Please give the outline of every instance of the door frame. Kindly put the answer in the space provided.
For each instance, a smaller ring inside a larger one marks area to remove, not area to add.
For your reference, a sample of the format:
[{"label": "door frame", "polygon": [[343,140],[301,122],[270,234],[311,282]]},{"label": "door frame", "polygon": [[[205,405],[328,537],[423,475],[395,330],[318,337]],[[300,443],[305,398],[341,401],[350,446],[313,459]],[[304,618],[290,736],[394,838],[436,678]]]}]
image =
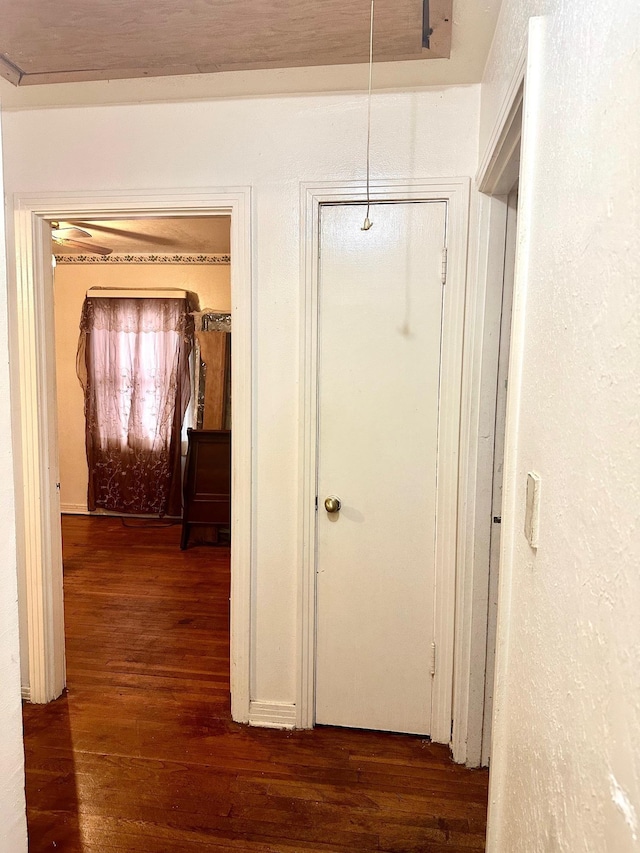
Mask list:
[{"label": "door frame", "polygon": [[[509,459],[517,430],[517,402],[519,398],[519,361],[523,344],[523,318],[519,304],[523,262],[526,254],[530,172],[534,167],[533,155],[537,116],[537,75],[541,65],[543,18],[532,18],[479,164],[475,182],[478,190],[476,222],[467,310],[469,320],[465,334],[464,409],[461,439],[466,470],[461,476],[459,556],[458,629],[456,636],[456,669],[452,748],[454,760],[474,767],[489,763],[491,724],[484,725],[487,679],[494,680],[492,719],[496,717],[499,700],[500,626],[508,623],[508,609],[503,589],[509,585],[511,539],[509,518],[513,492]],[[495,411],[502,287],[504,278],[508,196],[517,180],[519,184],[518,224],[516,232],[515,265],[504,451],[502,520],[498,586],[499,590],[498,612],[489,613],[488,598],[492,566],[490,552],[491,503],[494,459]],[[495,676],[487,670],[487,637],[496,629]],[[489,617],[497,623],[489,628]]]},{"label": "door frame", "polygon": [[[441,351],[441,392],[439,417],[434,636],[438,656],[433,686],[431,740],[449,744],[452,730],[452,699],[454,656],[457,516],[462,360],[470,179],[463,177],[426,179],[414,181],[377,181],[372,183],[370,195],[373,202],[444,201],[447,206],[445,242],[447,250],[447,282],[445,286]],[[316,547],[316,512],[318,397],[318,285],[319,229],[321,204],[366,202],[366,187],[360,182],[301,183],[301,278],[303,285],[301,312],[301,337],[299,492],[300,521],[298,596],[298,640],[296,727],[311,728],[315,721]]]},{"label": "door frame", "polygon": [[252,591],[253,517],[253,333],[251,227],[251,189],[247,187],[143,191],[128,192],[61,192],[16,194],[13,198],[15,255],[11,257],[8,286],[10,326],[13,330],[10,342],[14,439],[19,587],[23,595],[22,653],[28,659],[28,681],[23,686],[23,697],[40,704],[60,696],[65,686],[64,630],[62,562],[59,517],[57,415],[55,392],[55,351],[49,220],[54,219],[86,219],[231,215],[231,294],[234,325],[232,340],[232,383],[234,390],[232,476],[231,621],[231,690],[233,719],[243,723],[249,720]]},{"label": "door frame", "polygon": [[[499,330],[497,334],[497,361],[496,365],[497,381],[495,385],[495,414],[493,422],[493,451],[491,503],[489,517],[489,546],[487,624],[481,766],[488,766],[490,757],[497,623],[497,600],[500,571],[500,552],[503,480],[506,430],[506,408],[508,388],[508,369],[511,345],[511,324],[515,270],[515,257],[517,246],[517,178],[515,185],[506,197],[506,215],[502,294]],[[515,159],[519,162],[519,145]]]}]

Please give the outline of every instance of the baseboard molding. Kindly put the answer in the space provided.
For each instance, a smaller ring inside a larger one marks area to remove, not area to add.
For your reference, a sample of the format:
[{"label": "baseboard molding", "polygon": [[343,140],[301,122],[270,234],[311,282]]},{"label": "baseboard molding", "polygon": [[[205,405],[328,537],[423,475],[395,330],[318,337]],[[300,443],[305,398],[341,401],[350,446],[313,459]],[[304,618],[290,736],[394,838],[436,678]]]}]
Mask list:
[{"label": "baseboard molding", "polygon": [[62,514],[80,514],[87,515],[89,514],[86,503],[84,504],[64,503],[60,503],[60,510]]},{"label": "baseboard molding", "polygon": [[[60,514],[87,515],[94,517],[131,518],[147,519],[156,520],[160,517],[156,514],[143,514],[131,513],[113,512],[108,510],[100,509],[90,512],[85,504],[60,503]],[[181,516],[163,516],[162,518],[168,521],[178,522],[182,521]]]},{"label": "baseboard molding", "polygon": [[28,702],[29,702],[31,697],[31,693],[30,686],[26,685],[22,685],[21,690],[21,695],[22,699]]},{"label": "baseboard molding", "polygon": [[296,718],[296,706],[292,703],[274,703],[258,701],[251,701],[249,711],[249,724],[253,726],[282,729],[291,729],[295,728]]}]

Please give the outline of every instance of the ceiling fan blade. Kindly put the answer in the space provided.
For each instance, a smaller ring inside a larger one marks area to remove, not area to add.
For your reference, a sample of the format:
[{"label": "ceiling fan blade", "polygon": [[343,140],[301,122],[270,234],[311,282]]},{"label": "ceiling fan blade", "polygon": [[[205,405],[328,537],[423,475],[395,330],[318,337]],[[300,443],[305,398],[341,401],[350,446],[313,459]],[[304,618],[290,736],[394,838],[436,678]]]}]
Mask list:
[{"label": "ceiling fan blade", "polygon": [[52,231],[52,235],[54,239],[58,238],[62,239],[67,238],[92,238],[93,235],[89,232],[72,224],[65,224],[62,228],[59,220],[51,220],[50,224]]},{"label": "ceiling fan blade", "polygon": [[171,245],[172,241],[171,238],[141,231],[133,231],[130,222],[124,227],[109,226],[107,223],[85,222],[87,223],[80,222],[81,225],[84,224],[94,232],[99,232],[91,236],[106,236],[113,235],[117,237],[123,237],[129,240],[138,240],[150,244],[161,246]]},{"label": "ceiling fan blade", "polygon": [[92,238],[93,235],[86,230],[75,227],[65,227],[63,228],[53,229],[53,234],[61,239],[88,238]]},{"label": "ceiling fan blade", "polygon": [[113,250],[99,245],[86,243],[70,239],[53,237],[54,242],[74,248],[80,249],[89,253],[99,254],[105,256],[111,254]]}]

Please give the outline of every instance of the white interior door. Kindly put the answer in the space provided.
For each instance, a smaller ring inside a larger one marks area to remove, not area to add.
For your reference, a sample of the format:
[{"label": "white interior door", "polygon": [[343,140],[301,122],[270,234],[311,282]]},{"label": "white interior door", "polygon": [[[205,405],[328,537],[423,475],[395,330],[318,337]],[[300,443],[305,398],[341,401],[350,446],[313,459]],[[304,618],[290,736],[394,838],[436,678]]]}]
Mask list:
[{"label": "white interior door", "polygon": [[[326,205],[321,208],[319,276],[319,409],[317,575],[316,723],[427,734],[431,733],[431,661],[433,637],[438,426],[442,307],[442,253],[445,242],[446,203],[442,202],[396,202],[371,205],[372,230],[362,231],[364,205]],[[325,510],[325,498],[335,495],[342,504],[336,513]]]}]

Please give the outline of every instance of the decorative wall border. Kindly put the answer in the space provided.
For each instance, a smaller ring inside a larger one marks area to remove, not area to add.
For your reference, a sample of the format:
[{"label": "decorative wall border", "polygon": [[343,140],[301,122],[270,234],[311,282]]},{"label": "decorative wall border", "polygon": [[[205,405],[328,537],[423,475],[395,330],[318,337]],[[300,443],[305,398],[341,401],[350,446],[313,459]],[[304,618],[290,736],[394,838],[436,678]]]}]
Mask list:
[{"label": "decorative wall border", "polygon": [[84,254],[72,255],[54,254],[56,264],[156,264],[165,265],[169,264],[186,265],[230,265],[232,257],[228,254],[187,254],[155,253],[151,254],[135,253],[113,253],[105,256],[96,254]]}]

